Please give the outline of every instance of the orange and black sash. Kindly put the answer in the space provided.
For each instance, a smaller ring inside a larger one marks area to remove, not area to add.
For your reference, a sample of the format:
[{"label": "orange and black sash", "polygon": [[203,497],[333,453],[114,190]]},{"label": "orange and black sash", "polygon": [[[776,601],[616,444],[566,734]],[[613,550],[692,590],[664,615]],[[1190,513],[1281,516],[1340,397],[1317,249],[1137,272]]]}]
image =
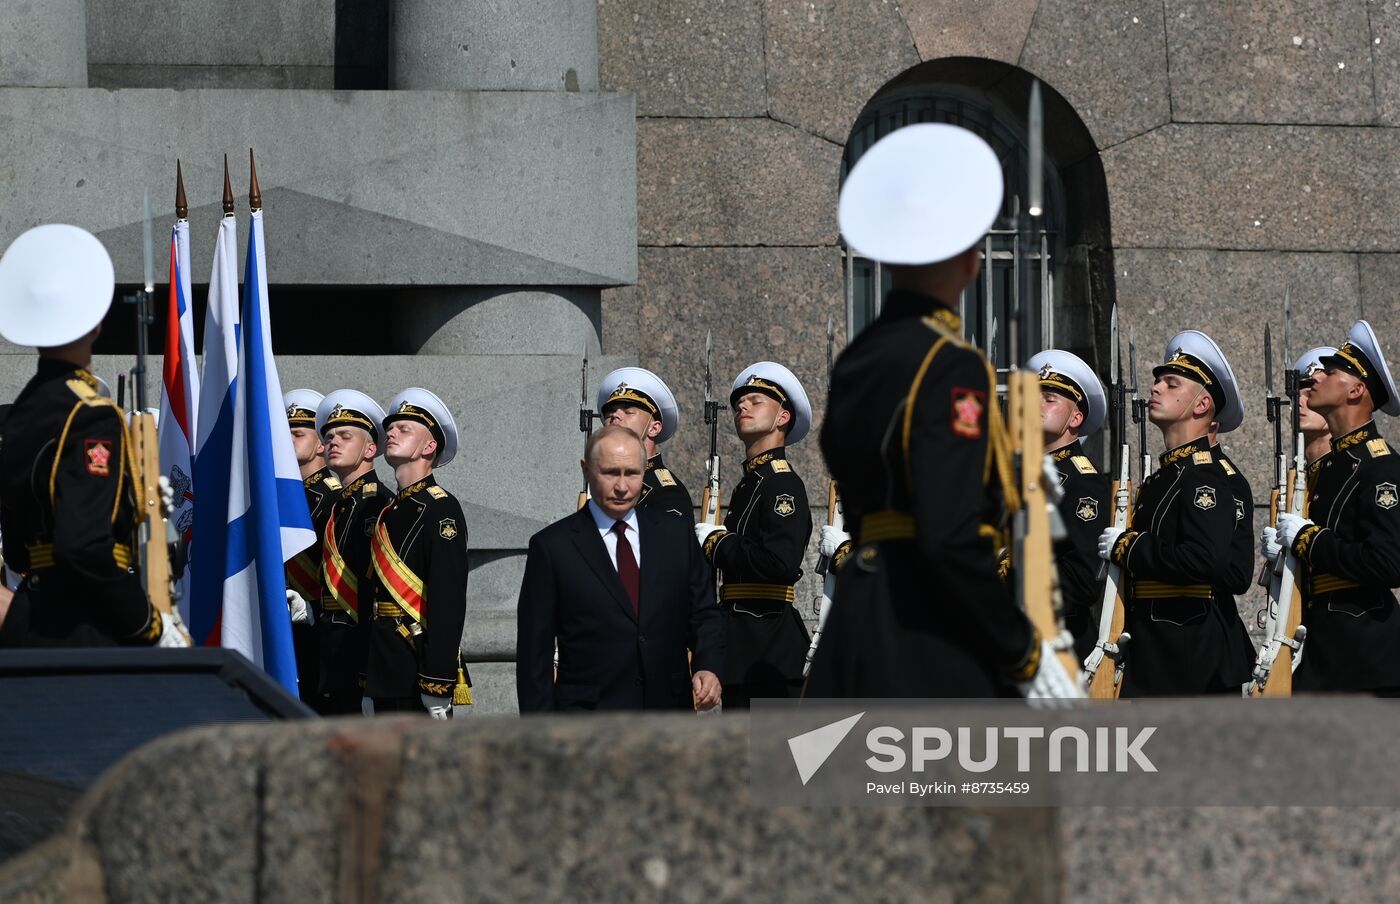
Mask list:
[{"label": "orange and black sash", "polygon": [[322,577],[333,602],[327,608],[345,610],[354,622],[358,622],[359,610],[358,578],[345,561],[339,549],[336,537],[336,513],[333,509],[326,527],[323,549]]},{"label": "orange and black sash", "polygon": [[389,506],[380,512],[373,535],[372,546],[373,568],[383,586],[403,611],[421,625],[426,627],[426,604],[422,580],[402,560],[392,546],[383,517],[393,508]]},{"label": "orange and black sash", "polygon": [[305,549],[286,563],[286,575],[291,588],[297,591],[304,599],[311,601],[320,598],[320,586],[318,578],[318,572],[310,551]]}]

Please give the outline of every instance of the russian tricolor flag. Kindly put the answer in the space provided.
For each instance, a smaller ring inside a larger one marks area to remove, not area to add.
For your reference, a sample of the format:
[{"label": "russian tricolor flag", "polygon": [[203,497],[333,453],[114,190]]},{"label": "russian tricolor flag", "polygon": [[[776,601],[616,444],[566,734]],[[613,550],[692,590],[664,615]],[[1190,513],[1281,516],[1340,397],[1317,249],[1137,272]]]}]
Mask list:
[{"label": "russian tricolor flag", "polygon": [[[199,392],[199,379],[195,363],[188,220],[180,217],[172,227],[168,311],[158,432],[158,447],[163,470],[172,485],[174,508],[171,516],[187,545],[192,538],[194,513],[193,466]],[[187,568],[178,585],[181,613],[186,625],[190,624],[190,569]]]}]

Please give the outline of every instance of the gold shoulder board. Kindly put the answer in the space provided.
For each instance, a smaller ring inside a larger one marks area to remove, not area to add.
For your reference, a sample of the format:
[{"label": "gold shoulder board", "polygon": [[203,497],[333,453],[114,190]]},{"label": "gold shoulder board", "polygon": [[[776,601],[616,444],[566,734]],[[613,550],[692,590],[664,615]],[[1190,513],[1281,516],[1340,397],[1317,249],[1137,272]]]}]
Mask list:
[{"label": "gold shoulder board", "polygon": [[775,459],[771,462],[772,466],[772,470],[776,473],[791,473],[791,466],[784,459]]},{"label": "gold shoulder board", "polygon": [[1386,442],[1383,438],[1378,438],[1367,441],[1366,447],[1372,458],[1378,458],[1390,454],[1389,448]]},{"label": "gold shoulder board", "polygon": [[1071,460],[1081,474],[1093,474],[1097,472],[1092,463],[1086,456],[1080,455],[1074,455]]},{"label": "gold shoulder board", "polygon": [[440,486],[436,485],[428,487],[428,492],[431,497],[437,499],[447,498],[448,492]]},{"label": "gold shoulder board", "polygon": [[84,381],[80,379],[74,378],[66,381],[66,385],[72,391],[81,399],[86,402],[99,397],[96,391]]},{"label": "gold shoulder board", "polygon": [[1233,476],[1237,473],[1228,460],[1222,459],[1221,458],[1220,463],[1228,476]]},{"label": "gold shoulder board", "polygon": [[368,482],[364,484],[362,492],[366,497],[377,493],[378,487],[377,482]]},{"label": "gold shoulder board", "polygon": [[324,480],[324,484],[332,490],[340,490],[342,485],[338,478],[333,475],[327,475]]},{"label": "gold shoulder board", "polygon": [[654,471],[657,479],[660,484],[668,487],[676,485],[676,481],[667,468],[659,468]]},{"label": "gold shoulder board", "polygon": [[1211,463],[1213,459],[1211,453],[1208,451],[1200,451],[1192,454],[1192,460],[1194,464],[1202,465]]}]

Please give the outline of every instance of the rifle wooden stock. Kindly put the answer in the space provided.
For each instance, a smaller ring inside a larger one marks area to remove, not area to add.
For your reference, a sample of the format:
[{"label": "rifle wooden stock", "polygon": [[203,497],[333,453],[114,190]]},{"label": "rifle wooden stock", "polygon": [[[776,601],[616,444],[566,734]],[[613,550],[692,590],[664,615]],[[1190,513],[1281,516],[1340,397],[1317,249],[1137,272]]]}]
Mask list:
[{"label": "rifle wooden stock", "polygon": [[[839,530],[844,529],[844,516],[841,504],[837,482],[833,479],[828,483],[827,524]],[[819,574],[824,575],[830,570],[830,557],[820,554],[814,570]]]},{"label": "rifle wooden stock", "polygon": [[[1122,571],[1120,566],[1109,564],[1103,604],[1113,606],[1108,636],[1100,639],[1115,644],[1122,635],[1125,622],[1125,607],[1122,594]],[[1089,697],[1096,699],[1118,699],[1121,687],[1117,679],[1117,660],[1104,655],[1096,668],[1089,687]],[[1132,481],[1127,481],[1126,488],[1121,481],[1115,481],[1112,490],[1116,507],[1120,492],[1125,494],[1129,501],[1121,525],[1117,525],[1118,518],[1115,510],[1115,526],[1122,526],[1125,530],[1131,525],[1131,501],[1133,493]],[[1114,587],[1111,604],[1108,598],[1108,586]]]},{"label": "rifle wooden stock", "polygon": [[[1021,494],[1021,510],[1014,515],[1020,522],[1013,553],[1020,599],[1026,613],[1042,639],[1049,642],[1063,632],[1058,609],[1058,579],[1053,557],[1050,518],[1050,498],[1045,484],[1040,379],[1036,372],[1018,370],[1008,374],[1009,429],[1012,446],[1019,454],[1019,483]],[[1081,673],[1080,665],[1072,648],[1056,653],[1072,681]]]},{"label": "rifle wooden stock", "polygon": [[[138,469],[137,504],[139,558],[141,579],[152,606],[162,614],[171,615],[173,611],[168,523],[158,482],[161,471],[157,430],[154,417],[144,411],[131,416],[130,433],[134,447],[132,451]],[[182,626],[180,631],[190,640]]]},{"label": "rifle wooden stock", "polygon": [[720,512],[720,459],[716,455],[711,461],[708,469],[709,473],[706,485],[702,493],[700,522],[718,525],[722,523]]},{"label": "rifle wooden stock", "polygon": [[581,510],[587,503],[590,497],[588,491],[584,490],[578,494],[577,509]]},{"label": "rifle wooden stock", "polygon": [[[1251,689],[1251,696],[1280,697],[1292,697],[1293,647],[1281,643],[1266,683],[1261,690],[1256,686]],[[1292,581],[1290,603],[1280,636],[1291,639],[1295,638],[1302,623],[1302,602],[1295,560]],[[1287,475],[1287,497],[1292,499],[1296,490],[1297,470],[1292,468]],[[1308,506],[1305,499],[1302,514],[1306,518]],[[1280,581],[1279,593],[1284,590]],[[1273,638],[1265,637],[1266,643]]]}]

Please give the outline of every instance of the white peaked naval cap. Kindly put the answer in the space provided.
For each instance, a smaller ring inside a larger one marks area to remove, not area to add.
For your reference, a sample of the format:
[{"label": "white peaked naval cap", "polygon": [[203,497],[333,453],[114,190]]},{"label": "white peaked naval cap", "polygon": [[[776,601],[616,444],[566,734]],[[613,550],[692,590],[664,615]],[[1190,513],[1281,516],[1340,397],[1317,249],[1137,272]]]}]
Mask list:
[{"label": "white peaked naval cap", "polygon": [[1081,442],[1101,428],[1107,414],[1107,400],[1103,384],[1087,363],[1077,356],[1067,351],[1052,349],[1040,352],[1031,358],[1027,365],[1028,369],[1039,372],[1042,388],[1055,390],[1073,399],[1085,413],[1085,419],[1080,431]]},{"label": "white peaked naval cap", "polygon": [[638,367],[623,367],[610,372],[601,381],[597,395],[597,409],[600,414],[609,404],[624,403],[639,405],[651,411],[654,417],[662,422],[662,429],[654,441],[658,444],[663,443],[675,433],[679,422],[678,408],[674,395],[666,384],[654,372]]},{"label": "white peaked naval cap", "polygon": [[1325,366],[1322,359],[1336,354],[1339,349],[1329,346],[1324,346],[1311,349],[1298,358],[1293,367],[1305,380],[1315,372]]},{"label": "white peaked naval cap", "polygon": [[920,265],[947,260],[974,246],[992,226],[1003,202],[1004,178],[999,160],[989,145],[974,133],[950,124],[918,124],[903,127],[881,139],[858,159],[842,186],[838,209],[839,229],[848,246],[863,256],[887,264]]},{"label": "white peaked naval cap", "polygon": [[434,469],[441,468],[454,459],[457,453],[459,436],[457,427],[450,411],[438,396],[427,389],[411,387],[402,391],[391,401],[388,414],[383,419],[384,428],[396,420],[412,420],[427,427],[439,444],[439,452],[433,464]]},{"label": "white peaked naval cap", "polygon": [[736,398],[750,391],[760,391],[775,398],[791,411],[793,416],[793,425],[786,438],[785,445],[794,445],[806,436],[811,426],[811,406],[806,393],[800,382],[788,368],[775,362],[763,361],[751,365],[740,372],[733,382],[730,397],[731,406]]},{"label": "white peaked naval cap", "polygon": [[1340,367],[1359,377],[1367,386],[1378,409],[1384,413],[1393,416],[1400,415],[1400,397],[1376,335],[1368,321],[1361,319],[1354,323],[1343,346],[1323,361],[1324,365]]},{"label": "white peaked naval cap", "polygon": [[85,229],[65,224],[46,224],[29,229],[13,241],[0,259],[0,335],[14,344],[39,348],[63,345],[78,339],[100,324],[112,301],[115,286],[114,269],[110,256],[99,240]]},{"label": "white peaked naval cap", "polygon": [[1244,416],[1243,402],[1234,373],[1227,359],[1213,339],[1199,330],[1188,330],[1179,333],[1168,342],[1164,351],[1164,363],[1153,369],[1154,378],[1164,371],[1178,373],[1204,385],[1216,403],[1216,417],[1219,425],[1218,433],[1226,433],[1235,430],[1242,424]]},{"label": "white peaked naval cap", "polygon": [[356,426],[368,431],[380,447],[378,452],[382,453],[382,438],[381,427],[385,414],[380,405],[363,392],[351,389],[339,389],[325,396],[318,405],[316,411],[316,425],[318,434],[324,436],[327,430],[339,426]]}]

